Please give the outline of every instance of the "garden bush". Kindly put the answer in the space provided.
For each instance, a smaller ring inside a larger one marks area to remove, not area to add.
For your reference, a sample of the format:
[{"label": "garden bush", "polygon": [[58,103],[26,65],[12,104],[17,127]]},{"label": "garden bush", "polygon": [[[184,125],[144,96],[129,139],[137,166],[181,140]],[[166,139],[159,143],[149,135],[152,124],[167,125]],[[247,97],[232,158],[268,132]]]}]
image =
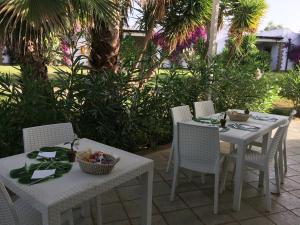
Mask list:
[{"label": "garden bush", "polygon": [[[250,108],[250,110],[267,111],[270,107],[272,98],[277,92],[272,79],[266,75],[259,79],[255,76],[256,69],[261,67],[266,70],[266,60],[261,60],[260,53],[251,47],[244,51],[242,57],[236,57],[228,67],[226,60],[226,51],[214,59],[212,64],[208,64],[204,58],[202,46],[203,41],[196,47],[193,53],[185,54],[189,69],[172,68],[162,70],[141,86],[137,79],[141,78],[144,71],[131,70],[135,56],[128,50],[132,45],[132,39],[128,39],[123,47],[125,49],[122,60],[125,64],[117,74],[105,70],[99,71],[87,70],[81,62],[82,56],[78,56],[76,49],[68,55],[69,69],[58,69],[56,79],[52,81],[42,81],[30,79],[30,71],[24,72],[20,78],[15,78],[10,75],[0,76],[0,157],[15,154],[22,151],[22,128],[60,122],[71,121],[79,137],[85,137],[129,151],[135,151],[171,142],[172,126],[170,108],[181,105],[189,105],[192,111],[193,102],[197,101],[206,100],[210,89],[212,98],[218,111],[222,111],[232,108]],[[142,61],[145,70],[150,66],[153,53],[150,47]]]},{"label": "garden bush", "polygon": [[28,79],[28,75],[23,71],[22,77],[13,77],[10,75],[1,75],[0,78],[0,150],[0,157],[6,156],[22,152],[22,128],[23,128],[45,124],[58,123],[56,122],[66,121],[64,115],[58,109],[50,84],[43,81]]},{"label": "garden bush", "polygon": [[299,113],[300,103],[300,67],[297,67],[293,70],[292,70],[288,73],[280,77],[280,96],[281,96],[290,100],[293,102],[295,108],[297,108]]},{"label": "garden bush", "polygon": [[211,87],[212,91],[212,98],[218,111],[223,111],[229,109],[243,109],[248,108],[253,111],[260,111],[267,112],[271,109],[273,100],[277,96],[278,90],[277,86],[272,81],[269,76],[265,75],[258,79],[255,76],[255,70],[249,71],[249,67],[244,69],[244,66],[238,65],[231,65],[229,69],[218,68],[215,71]]},{"label": "garden bush", "polygon": [[[189,69],[193,74],[198,73],[204,81],[207,92],[210,88],[211,97],[214,102],[217,111],[224,111],[228,109],[238,108],[242,109],[247,108],[254,111],[261,111],[268,112],[272,106],[272,102],[277,95],[278,91],[278,88],[273,78],[265,73],[269,70],[269,56],[264,52],[259,51],[255,45],[255,37],[251,36],[244,36],[242,43],[235,55],[234,54],[229,62],[229,51],[226,49],[219,55],[212,59],[209,64],[203,53],[203,42],[199,42],[192,54],[184,54],[189,64]],[[256,75],[258,68],[263,75],[260,77]]]}]

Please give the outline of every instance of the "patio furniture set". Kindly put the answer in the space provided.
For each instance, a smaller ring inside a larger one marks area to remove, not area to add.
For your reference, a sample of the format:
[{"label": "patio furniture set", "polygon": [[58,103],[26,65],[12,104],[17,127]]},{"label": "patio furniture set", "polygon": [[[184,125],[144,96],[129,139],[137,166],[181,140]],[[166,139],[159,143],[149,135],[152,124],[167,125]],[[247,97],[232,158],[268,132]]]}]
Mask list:
[{"label": "patio furniture set", "polygon": [[[98,225],[102,224],[101,207],[101,194],[138,176],[142,184],[141,213],[141,224],[150,225],[151,221],[153,173],[153,161],[149,159],[84,138],[78,140],[77,147],[77,152],[83,152],[87,149],[94,151],[102,151],[108,154],[118,156],[119,161],[109,174],[100,176],[84,173],[77,162],[73,162],[70,170],[56,179],[42,180],[28,184],[24,184],[17,179],[13,179],[10,172],[18,168],[24,168],[28,171],[28,165],[34,164],[38,160],[29,158],[27,154],[45,147],[56,147],[69,148],[75,136],[71,122],[27,128],[23,129],[24,153],[0,159],[0,224],[11,225],[57,225],[65,223],[74,225],[72,208],[79,207],[83,217],[91,217],[91,206],[96,207],[96,214],[93,218],[93,222]],[[225,190],[230,162],[235,162],[234,181],[234,191],[233,210],[240,210],[243,175],[243,170],[246,166],[254,168],[260,171],[260,185],[264,185],[266,197],[266,209],[270,209],[271,205],[269,185],[269,165],[273,160],[276,175],[277,191],[279,192],[279,183],[283,182],[284,174],[287,170],[286,151],[286,133],[293,114],[289,117],[258,113],[252,113],[248,121],[243,124],[228,120],[227,127],[220,128],[218,124],[212,123],[225,115],[215,113],[213,101],[206,101],[194,103],[195,118],[191,114],[189,106],[180,106],[171,109],[173,124],[173,140],[167,168],[169,170],[173,161],[174,173],[170,201],[174,199],[179,168],[183,168],[202,173],[201,182],[205,182],[204,174],[211,174],[215,175],[214,190],[214,213],[218,213],[218,195]],[[220,152],[220,141],[231,143],[230,152]],[[13,192],[17,197],[16,202],[11,200],[6,188]],[[253,150],[253,146],[260,147],[261,151]],[[273,129],[277,129],[273,137],[271,136]]]},{"label": "patio furniture set", "polygon": [[[243,123],[239,123],[232,121],[228,121],[228,125],[229,129],[220,128],[216,125],[194,120],[191,112],[189,106],[180,106],[171,109],[173,124],[173,141],[167,167],[167,171],[169,170],[172,160],[174,161],[174,174],[171,195],[171,202],[174,198],[179,167],[203,173],[214,174],[215,178],[214,189],[214,213],[218,213],[218,195],[224,191],[228,172],[229,161],[235,160],[234,183],[234,190],[233,209],[237,211],[240,210],[243,179],[243,171],[246,167],[251,167],[260,171],[260,185],[265,187],[266,201],[266,209],[270,211],[271,205],[271,199],[269,185],[269,165],[274,161],[277,192],[280,193],[279,184],[284,180],[284,173],[287,169],[286,152],[286,142],[287,130],[291,120],[296,112],[292,111],[290,117],[253,112],[248,121]],[[215,113],[212,101],[194,102],[195,118],[217,118],[221,115]],[[220,152],[220,141],[231,143],[230,153],[225,153]],[[252,150],[252,146],[259,146],[261,151]],[[277,129],[275,135],[271,138],[272,132]],[[285,169],[283,170],[283,163]]]},{"label": "patio furniture set", "polygon": [[[103,151],[112,155],[116,155],[121,159],[109,175],[98,176],[84,173],[81,170],[77,162],[73,163],[71,171],[56,179],[31,185],[20,184],[16,179],[12,179],[9,174],[11,170],[33,162],[34,160],[28,158],[26,154],[27,153],[45,146],[66,146],[64,143],[72,141],[74,137],[73,129],[71,123],[64,123],[23,129],[24,145],[25,153],[1,159],[0,160],[0,225],[41,225],[58,225],[66,222],[70,225],[74,224],[72,213],[72,208],[80,206],[83,216],[90,216],[89,208],[92,202],[97,206],[96,225],[102,224],[101,215],[101,194],[138,176],[142,183],[143,194],[141,202],[141,221],[143,225],[151,225],[152,190],[153,180],[153,161],[137,155],[108,146],[85,138],[80,139],[77,147],[79,152],[87,149]],[[19,197],[16,201],[12,202],[5,188],[6,187]]]}]

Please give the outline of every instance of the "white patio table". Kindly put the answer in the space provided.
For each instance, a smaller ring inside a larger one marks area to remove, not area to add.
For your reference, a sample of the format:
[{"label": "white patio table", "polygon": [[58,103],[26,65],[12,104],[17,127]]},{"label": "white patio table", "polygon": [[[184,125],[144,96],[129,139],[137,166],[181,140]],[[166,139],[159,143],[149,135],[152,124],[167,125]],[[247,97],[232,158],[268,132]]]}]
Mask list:
[{"label": "white patio table", "polygon": [[141,212],[141,224],[146,225],[151,225],[152,196],[153,174],[153,161],[137,155],[121,150],[84,138],[80,140],[78,147],[79,152],[88,148],[94,150],[98,150],[119,156],[120,160],[109,175],[104,175],[100,176],[87,174],[81,171],[77,162],[73,163],[73,166],[70,172],[63,175],[62,177],[42,183],[31,185],[31,186],[18,183],[16,179],[10,178],[9,173],[12,169],[22,167],[25,163],[29,164],[37,161],[28,159],[25,154],[21,154],[0,159],[0,178],[4,184],[21,198],[31,205],[42,214],[43,225],[56,225],[60,224],[60,217],[61,213],[86,201],[92,199],[97,199],[97,196],[111,189],[136,177],[141,176],[142,185]]},{"label": "white patio table", "polygon": [[[248,144],[254,141],[258,138],[262,136],[263,140],[262,148],[264,152],[267,148],[269,137],[271,136],[272,130],[287,122],[288,118],[287,116],[282,116],[255,112],[251,112],[251,115],[255,116],[264,117],[276,118],[278,121],[265,121],[254,119],[251,116],[247,122],[239,122],[243,124],[248,124],[260,127],[259,131],[248,131],[231,128],[226,132],[220,132],[220,140],[234,144],[237,146],[237,157],[235,173],[234,182],[234,189],[233,210],[239,211],[241,202],[241,195],[243,182],[244,154],[246,150]],[[200,123],[195,121],[187,121],[186,124],[193,124],[204,125]],[[227,125],[234,123],[227,118]],[[214,114],[216,115],[210,116],[213,118],[218,118],[219,114]],[[262,176],[264,174],[260,174],[260,181],[263,181]]]}]

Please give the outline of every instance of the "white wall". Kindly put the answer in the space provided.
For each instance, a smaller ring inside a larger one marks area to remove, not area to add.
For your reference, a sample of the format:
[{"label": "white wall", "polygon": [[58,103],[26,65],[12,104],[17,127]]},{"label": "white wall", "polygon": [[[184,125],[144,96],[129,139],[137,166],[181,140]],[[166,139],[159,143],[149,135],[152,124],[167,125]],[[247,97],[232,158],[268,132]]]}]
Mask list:
[{"label": "white wall", "polygon": [[271,70],[276,70],[278,58],[278,54],[279,48],[277,44],[276,44],[272,47],[270,55],[271,57]]}]

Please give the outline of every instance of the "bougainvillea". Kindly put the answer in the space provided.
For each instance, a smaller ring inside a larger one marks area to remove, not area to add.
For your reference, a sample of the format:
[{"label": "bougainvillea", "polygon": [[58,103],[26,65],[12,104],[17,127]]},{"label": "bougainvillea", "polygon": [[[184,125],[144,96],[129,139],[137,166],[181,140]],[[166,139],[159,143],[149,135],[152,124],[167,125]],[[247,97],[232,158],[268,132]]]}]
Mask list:
[{"label": "bougainvillea", "polygon": [[61,52],[62,52],[62,60],[63,64],[67,65],[67,66],[71,65],[71,58],[70,60],[71,52],[70,45],[66,39],[68,38],[65,38],[61,40],[60,45],[59,47]]},{"label": "bougainvillea", "polygon": [[291,46],[291,48],[288,55],[288,58],[296,64],[298,64],[300,60],[300,46]]},{"label": "bougainvillea", "polygon": [[162,33],[158,32],[154,35],[152,40],[155,45],[160,47],[162,50],[167,51],[171,51],[171,54],[169,59],[173,62],[177,62],[179,60],[178,57],[184,50],[189,48],[198,43],[199,39],[203,39],[205,42],[207,39],[207,35],[204,27],[202,26],[198,27],[189,33],[184,41],[178,42],[176,47],[174,50],[170,49],[170,45],[169,47],[167,40],[164,37]]},{"label": "bougainvillea", "polygon": [[62,63],[68,66],[69,66],[72,64],[71,57],[72,57],[71,55],[74,50],[77,46],[76,46],[81,35],[82,27],[81,29],[81,24],[78,22],[77,22],[73,25],[73,29],[69,34],[62,37],[61,36],[60,42],[59,49],[62,53],[62,57],[61,59]]}]

